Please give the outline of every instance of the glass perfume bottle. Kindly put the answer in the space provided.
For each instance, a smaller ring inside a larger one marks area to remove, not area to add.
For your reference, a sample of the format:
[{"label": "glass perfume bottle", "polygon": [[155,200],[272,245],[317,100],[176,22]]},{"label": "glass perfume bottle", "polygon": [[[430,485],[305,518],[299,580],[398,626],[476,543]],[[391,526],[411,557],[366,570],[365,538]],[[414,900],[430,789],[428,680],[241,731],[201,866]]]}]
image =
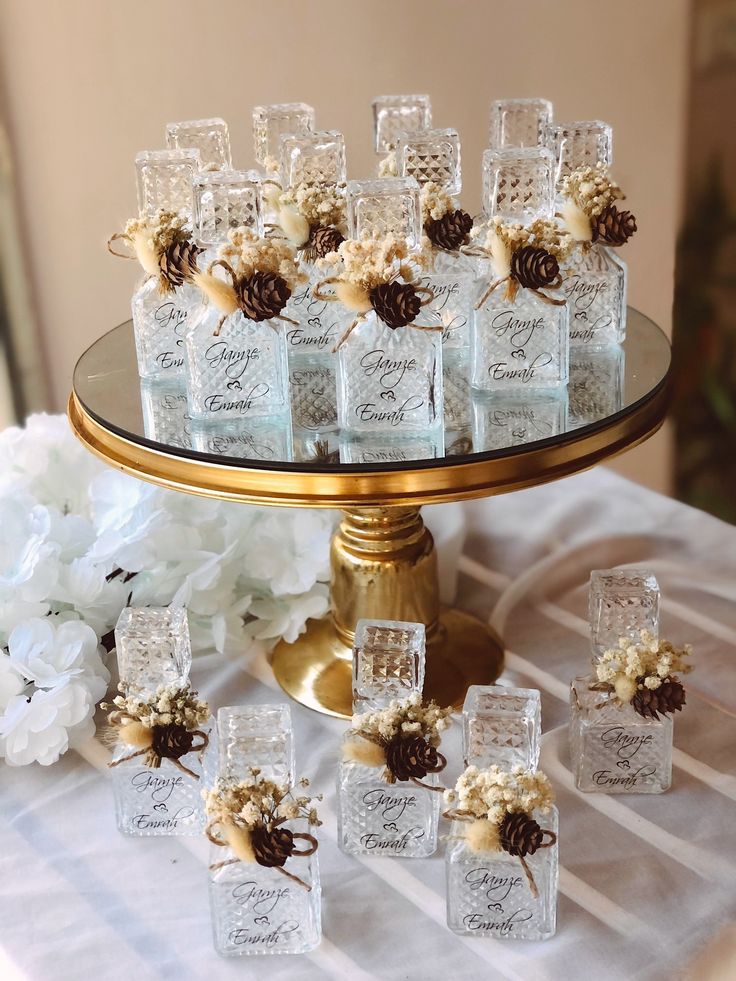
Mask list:
[{"label": "glass perfume bottle", "polygon": [[435,249],[432,253],[432,267],[417,279],[417,284],[432,290],[433,298],[426,308],[440,316],[442,324],[442,343],[444,352],[468,350],[470,342],[470,327],[474,314],[474,305],[481,293],[482,284],[488,280],[486,264],[480,259],[461,255],[457,256]]},{"label": "glass perfume bottle", "polygon": [[514,393],[507,395],[494,395],[489,398],[473,399],[473,443],[477,452],[497,450],[550,438],[567,430],[568,401],[564,393],[529,395],[522,393]]},{"label": "glass perfume bottle", "polygon": [[655,576],[645,569],[607,569],[592,571],[590,576],[589,599],[589,617],[593,655],[598,657],[608,650],[617,647],[621,637],[637,643],[644,631],[657,640],[659,632],[659,586]]},{"label": "glass perfume bottle", "polygon": [[228,124],[222,118],[209,118],[211,119],[193,120],[167,123],[166,128],[167,145],[171,150],[190,148],[199,150],[202,166],[206,167],[231,168],[232,162]]},{"label": "glass perfume bottle", "polygon": [[447,920],[449,928],[457,934],[496,939],[545,940],[555,934],[558,884],[558,814],[554,806],[544,813],[534,811],[529,815],[546,832],[555,836],[554,843],[525,856],[524,861],[528,869],[526,875],[518,857],[502,849],[490,851],[476,850],[469,845],[464,822],[453,820],[445,857],[447,880]]},{"label": "glass perfume bottle", "polygon": [[414,178],[421,185],[431,182],[437,185],[452,196],[459,195],[462,189],[460,156],[461,152],[459,136],[455,129],[430,129],[413,132],[400,132],[396,138],[396,151],[398,176],[404,178]]},{"label": "glass perfume bottle", "polygon": [[[565,389],[568,379],[569,362],[567,305],[549,302],[532,289],[520,287],[512,293],[502,284],[495,288],[488,288],[476,307],[471,330],[471,385],[476,393],[536,392]],[[507,222],[527,224],[538,218],[551,219],[553,211],[553,156],[545,147],[484,152],[483,164],[484,211],[489,218],[499,217]]]},{"label": "glass perfume bottle", "polygon": [[290,359],[289,377],[291,401],[291,413],[294,427],[314,434],[324,434],[337,429],[336,358],[330,355]]},{"label": "glass perfume bottle", "polygon": [[[570,320],[570,348],[596,350],[623,343],[626,331],[627,266],[614,249],[597,242],[583,244],[572,252],[561,268],[563,279],[562,292],[568,300]],[[583,121],[556,125],[550,128],[550,147],[556,158],[555,178],[558,195],[558,206],[564,205],[564,199],[561,195],[561,181],[575,170],[582,167],[610,166],[612,159],[612,129],[608,124],[598,121]]]},{"label": "glass perfume bottle", "polygon": [[347,210],[349,237],[357,239],[367,236],[383,237],[390,234],[406,241],[410,249],[418,246],[421,238],[421,213],[418,182],[413,178],[386,177],[373,180],[349,181],[347,185]]},{"label": "glass perfume bottle", "polygon": [[281,416],[288,412],[288,376],[285,337],[281,322],[249,320],[239,311],[224,317],[213,304],[206,305],[186,337],[186,374],[191,418],[218,420],[267,416]]},{"label": "glass perfume bottle", "polygon": [[383,620],[360,619],[356,626],[353,648],[353,713],[359,713],[386,708],[392,700],[404,698],[423,689],[425,662],[425,626],[420,623]]},{"label": "glass perfume bottle", "polygon": [[280,171],[283,187],[288,188],[301,184],[341,184],[346,182],[346,159],[345,140],[342,133],[335,131],[319,131],[315,132],[286,133],[280,137]]},{"label": "glass perfume bottle", "polygon": [[263,417],[223,420],[190,420],[189,427],[192,449],[210,455],[231,457],[235,459],[286,462],[293,459],[292,431],[289,416],[282,417]]},{"label": "glass perfume bottle", "polygon": [[[244,861],[231,843],[210,847],[210,903],[215,949],[223,956],[286,954],[305,953],[318,945],[321,938],[321,895],[317,852],[288,856],[282,865],[270,867],[252,859]],[[253,766],[260,770],[259,778],[290,787],[294,780],[293,736],[289,708],[281,705],[255,705],[219,709],[218,715],[219,751],[219,778],[226,784],[236,784],[248,775]],[[305,820],[296,818],[278,824],[278,835],[304,835],[308,826]]]},{"label": "glass perfume bottle", "polygon": [[[442,426],[442,343],[440,330],[425,330],[409,325],[395,330],[389,327],[372,311],[358,325],[340,347],[338,353],[338,417],[341,428],[351,434],[381,433],[386,437],[420,434]],[[424,326],[439,327],[439,317],[426,309],[421,311],[418,318]]]},{"label": "glass perfume bottle", "polygon": [[192,182],[194,175],[200,170],[201,160],[199,150],[193,148],[141,151],[135,157],[139,214],[153,216],[161,209],[190,217],[192,212]]},{"label": "glass perfume bottle", "polygon": [[389,441],[383,434],[352,436],[342,433],[339,440],[339,461],[346,464],[388,465],[413,461],[437,459],[445,454],[443,430],[439,429],[425,436],[419,434],[403,437],[392,437]]},{"label": "glass perfume bottle", "polygon": [[228,170],[204,171],[195,175],[193,179],[193,222],[194,238],[198,245],[207,250],[226,242],[231,230],[244,227],[253,229],[260,237],[263,233],[263,214],[261,176],[257,171],[240,171]]},{"label": "glass perfume bottle", "polygon": [[553,109],[551,101],[543,99],[507,99],[492,101],[490,113],[488,147],[494,150],[516,147],[529,147],[546,146],[548,142],[548,129],[552,121]]},{"label": "glass perfume bottle", "polygon": [[568,426],[574,428],[591,424],[620,411],[623,405],[625,374],[625,353],[623,347],[614,347],[602,350],[590,350],[578,348],[571,351],[568,389],[569,399]]},{"label": "glass perfume bottle", "polygon": [[192,444],[186,389],[183,378],[177,377],[169,381],[142,379],[140,385],[144,433],[150,439],[161,444],[190,449]]},{"label": "glass perfume bottle", "polygon": [[[209,741],[210,725],[205,725],[197,740],[192,742],[192,749],[176,758],[159,758],[149,765],[146,757],[134,752],[129,744],[119,739],[113,752],[111,769],[118,828],[122,833],[135,836],[200,835],[204,827],[204,812],[201,793],[212,767],[213,747]],[[188,682],[191,659],[187,614],[185,609],[127,607],[122,612],[114,629],[120,679],[130,694],[145,700],[154,698],[158,688],[165,685],[185,686]]]},{"label": "glass perfume bottle", "polygon": [[255,160],[268,171],[277,171],[279,166],[280,140],[284,134],[305,134],[314,130],[315,118],[314,108],[304,103],[286,103],[254,107],[252,112]]},{"label": "glass perfume bottle", "polygon": [[482,769],[495,764],[505,769],[521,766],[525,769],[536,769],[539,760],[541,729],[541,715],[540,694],[538,690],[515,688],[500,685],[488,686],[469,686],[463,706],[463,757],[466,766],[473,764]]},{"label": "glass perfume bottle", "polygon": [[610,794],[629,793],[662,793],[671,785],[673,720],[671,716],[664,714],[655,719],[642,717],[631,704],[621,704],[613,693],[595,689],[596,676],[575,677],[571,685],[570,745],[571,762],[577,789],[584,791]]},{"label": "glass perfume bottle", "polygon": [[422,95],[392,95],[376,97],[373,101],[374,131],[374,146],[376,153],[384,153],[394,148],[399,133],[414,132],[431,128],[432,118],[430,96]]}]

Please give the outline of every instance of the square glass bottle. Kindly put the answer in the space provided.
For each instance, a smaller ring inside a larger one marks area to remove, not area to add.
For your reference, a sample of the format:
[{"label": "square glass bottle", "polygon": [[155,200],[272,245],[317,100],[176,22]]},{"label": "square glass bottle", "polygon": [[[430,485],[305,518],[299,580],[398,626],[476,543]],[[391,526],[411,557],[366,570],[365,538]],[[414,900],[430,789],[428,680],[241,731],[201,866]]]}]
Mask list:
[{"label": "square glass bottle", "polygon": [[202,166],[214,166],[220,168],[231,168],[232,162],[228,124],[222,118],[209,118],[211,119],[193,120],[167,123],[166,128],[167,147],[173,150],[191,148],[199,151]]},{"label": "square glass bottle", "polygon": [[[148,766],[141,755],[128,759],[134,749],[120,739],[113,750],[111,771],[118,828],[122,833],[135,836],[200,835],[205,824],[201,790],[212,768],[214,749],[211,740],[204,752],[190,751],[178,760],[162,758],[158,767]],[[128,607],[122,611],[115,630],[116,648],[121,682],[128,685],[131,693],[144,698],[154,696],[159,686],[172,684],[180,686],[187,684],[191,659],[187,615],[184,609]],[[208,736],[211,728],[207,725],[202,729]],[[176,764],[182,764],[189,773]]]},{"label": "square glass bottle", "polygon": [[157,277],[148,277],[134,294],[132,300],[132,315],[139,375],[143,379],[167,380],[184,375],[185,355],[185,337],[202,306],[200,291],[195,286],[186,283],[166,293],[161,292]]},{"label": "square glass bottle", "polygon": [[470,339],[470,326],[473,316],[475,302],[479,298],[482,283],[487,281],[487,271],[482,260],[465,256],[456,256],[435,248],[432,257],[432,265],[417,280],[417,285],[431,289],[434,297],[426,308],[439,315],[442,323],[442,337],[443,351],[456,350],[468,350]]},{"label": "square glass bottle", "polygon": [[421,213],[418,182],[413,178],[388,177],[361,181],[349,181],[347,185],[347,219],[350,239],[368,236],[383,237],[390,234],[407,241],[409,248],[417,248],[421,237]]},{"label": "square glass bottle", "polygon": [[514,147],[534,147],[547,145],[548,137],[548,129],[552,119],[553,111],[552,103],[545,99],[506,99],[492,101],[489,122],[489,135],[488,146],[492,149],[502,149]]},{"label": "square glass bottle", "polygon": [[575,170],[582,167],[594,167],[600,164],[609,167],[613,160],[612,137],[612,129],[610,125],[599,120],[555,124],[549,127],[549,147],[555,157],[556,162],[555,175],[555,183],[559,187],[561,181]]},{"label": "square glass bottle", "polygon": [[288,413],[288,376],[285,335],[281,324],[270,321],[254,322],[238,311],[224,318],[213,304],[203,307],[201,314],[186,336],[186,370],[190,416],[197,419],[226,419],[283,415]]},{"label": "square glass bottle", "polygon": [[295,778],[294,745],[290,707],[285,704],[258,704],[220,707],[217,714],[218,754],[218,776],[225,780],[237,782],[247,775],[251,767],[260,769],[262,778],[291,786]]},{"label": "square glass bottle", "polygon": [[432,124],[431,102],[429,95],[390,95],[377,97],[373,100],[374,132],[374,147],[376,153],[385,153],[395,147],[398,134],[430,129]]},{"label": "square glass bottle", "polygon": [[461,152],[459,136],[456,129],[431,129],[409,133],[403,132],[398,134],[396,141],[396,151],[398,176],[413,178],[421,185],[431,182],[436,184],[452,196],[459,195],[462,189],[461,168]]},{"label": "square glass bottle", "polygon": [[594,656],[599,656],[607,650],[617,647],[622,637],[638,643],[644,630],[657,639],[659,632],[659,586],[655,576],[645,569],[605,569],[592,571],[590,577],[588,612],[591,630],[591,640]]},{"label": "square glass bottle", "polygon": [[[410,326],[392,330],[374,313],[370,313],[353,331],[338,350],[338,416],[340,427],[350,434],[382,433],[386,437],[397,437],[427,432],[442,426],[442,344],[440,331],[421,330]],[[419,315],[423,324],[438,323],[438,317],[425,309]]]},{"label": "square glass bottle", "polygon": [[571,764],[576,786],[581,791],[611,794],[632,793],[662,793],[671,785],[673,723],[672,715],[663,715],[656,719],[643,717],[629,704],[621,705],[610,693],[590,690],[590,686],[596,683],[596,676],[590,675],[574,679],[571,686],[570,746]]},{"label": "square glass bottle", "polygon": [[299,184],[343,184],[346,180],[346,157],[345,140],[342,133],[335,131],[319,131],[313,132],[284,134],[280,139],[281,180],[285,188],[293,187]]},{"label": "square glass bottle", "polygon": [[542,394],[530,396],[523,393],[494,395],[489,398],[473,399],[473,443],[477,453],[503,449],[553,437],[566,430],[568,403],[566,395],[562,392],[546,395]]},{"label": "square glass bottle", "polygon": [[540,754],[541,720],[540,694],[538,690],[515,688],[500,685],[488,686],[471,685],[468,689],[462,710],[463,730],[463,756],[465,764],[486,768],[495,764],[507,770],[520,765],[525,769],[536,769]]},{"label": "square glass bottle", "polygon": [[[539,894],[535,897],[518,858],[503,850],[478,853],[470,849],[464,836],[466,824],[454,820],[445,856],[447,879],[447,925],[456,934],[497,939],[545,940],[554,935],[556,928],[556,915],[558,884],[558,846],[556,842],[524,857]],[[558,811],[553,807],[543,814],[534,811],[531,816],[542,827],[558,835]]]},{"label": "square glass bottle", "polygon": [[568,389],[569,401],[568,424],[570,429],[592,424],[620,411],[623,405],[625,374],[625,354],[623,348],[617,346],[599,351],[578,348],[571,352]]},{"label": "square glass bottle", "polygon": [[137,154],[135,160],[139,211],[141,215],[154,216],[160,209],[190,216],[192,212],[192,179],[199,170],[201,165],[200,153],[196,148],[142,151]]},{"label": "square glass bottle", "polygon": [[161,444],[186,448],[191,448],[192,443],[190,430],[186,389],[183,377],[177,376],[171,380],[141,379],[140,386],[144,434],[150,439]]},{"label": "square glass bottle", "polygon": [[316,355],[312,357],[290,358],[289,367],[289,377],[292,421],[295,428],[314,435],[318,439],[325,434],[337,430],[337,402],[336,379],[337,359],[332,355]]},{"label": "square glass bottle", "polygon": [[289,417],[287,413],[282,417],[263,417],[223,420],[190,420],[191,448],[201,453],[243,460],[285,462],[293,459],[292,431]]},{"label": "square glass bottle", "polygon": [[252,115],[255,158],[257,162],[268,169],[280,166],[280,139],[284,134],[303,134],[313,131],[315,122],[315,109],[305,103],[287,103],[253,107]]},{"label": "square glass bottle", "polygon": [[226,170],[204,171],[195,175],[193,179],[194,210],[193,215],[194,241],[202,248],[209,249],[226,242],[230,231],[242,227],[253,229],[260,237],[263,233],[263,213],[261,175],[255,171]]},{"label": "square glass bottle", "polygon": [[359,713],[379,710],[387,707],[392,700],[405,698],[413,693],[422,691],[424,680],[425,658],[425,626],[420,623],[383,620],[360,619],[356,626],[353,648],[353,713]]}]

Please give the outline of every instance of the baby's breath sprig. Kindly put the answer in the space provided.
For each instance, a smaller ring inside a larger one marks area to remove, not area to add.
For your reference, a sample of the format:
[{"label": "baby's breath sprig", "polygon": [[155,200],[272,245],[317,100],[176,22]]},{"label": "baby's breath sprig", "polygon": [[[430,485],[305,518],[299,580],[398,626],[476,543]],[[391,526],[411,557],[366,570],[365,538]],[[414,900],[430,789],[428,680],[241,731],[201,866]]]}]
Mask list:
[{"label": "baby's breath sprig", "polygon": [[561,208],[560,215],[566,228],[577,242],[584,243],[584,248],[597,241],[610,246],[621,246],[637,231],[636,218],[628,211],[619,211],[614,202],[625,197],[621,189],[610,176],[607,166],[600,162],[593,167],[587,166],[577,169],[561,180],[561,191],[564,201]]},{"label": "baby's breath sprig", "polygon": [[650,632],[642,631],[639,642],[624,638],[619,639],[619,646],[605,651],[596,665],[597,683],[593,686],[593,690],[601,691],[613,696],[615,702],[621,705],[631,704],[637,714],[657,720],[659,715],[680,711],[685,703],[685,690],[677,675],[689,673],[693,668],[687,659],[692,655],[692,649],[688,644],[679,649],[667,640],[658,641]]},{"label": "baby's breath sprig", "polygon": [[[114,234],[107,242],[108,251],[115,256],[129,259],[135,257],[149,276],[156,277],[160,292],[168,293],[188,282],[192,282],[198,271],[197,259],[202,250],[191,241],[191,232],[184,217],[174,212],[162,210],[153,216],[138,216],[127,221],[123,232]],[[135,255],[117,252],[112,246],[115,241],[125,242]]]}]

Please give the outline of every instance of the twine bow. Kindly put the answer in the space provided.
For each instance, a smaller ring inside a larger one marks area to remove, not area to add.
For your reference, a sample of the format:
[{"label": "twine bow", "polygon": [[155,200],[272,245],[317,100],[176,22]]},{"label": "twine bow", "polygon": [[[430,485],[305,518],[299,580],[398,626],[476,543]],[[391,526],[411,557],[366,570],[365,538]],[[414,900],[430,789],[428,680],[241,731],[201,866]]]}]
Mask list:
[{"label": "twine bow", "polygon": [[[189,730],[184,725],[172,723],[161,725],[146,726],[137,719],[124,711],[120,710],[111,712],[108,720],[111,725],[118,729],[119,738],[125,743],[138,748],[117,760],[111,761],[108,765],[113,767],[140,756],[144,756],[144,764],[152,768],[160,768],[163,759],[169,759],[181,771],[197,780],[200,776],[181,762],[181,758],[193,752],[199,754],[200,762],[203,754],[209,743],[209,735],[201,729]],[[195,737],[199,737],[199,743],[195,742]]]},{"label": "twine bow", "polygon": [[422,778],[429,773],[439,773],[448,765],[445,756],[432,746],[420,735],[404,735],[397,733],[390,740],[368,730],[357,730],[354,734],[371,745],[363,749],[360,744],[346,743],[346,756],[356,762],[371,766],[385,766],[387,783],[409,781],[428,790],[443,793],[445,788],[424,783]]},{"label": "twine bow", "polygon": [[[298,327],[298,322],[280,313],[292,292],[283,278],[274,273],[261,273],[257,271],[250,277],[239,277],[231,265],[224,259],[217,259],[209,265],[206,276],[196,277],[196,283],[223,313],[214,331],[214,336],[219,336],[223,324],[227,317],[239,309],[249,319],[259,322],[266,321],[274,332],[279,333],[272,321],[279,320]],[[213,270],[218,267],[223,269],[230,278],[230,285],[212,275]]]}]

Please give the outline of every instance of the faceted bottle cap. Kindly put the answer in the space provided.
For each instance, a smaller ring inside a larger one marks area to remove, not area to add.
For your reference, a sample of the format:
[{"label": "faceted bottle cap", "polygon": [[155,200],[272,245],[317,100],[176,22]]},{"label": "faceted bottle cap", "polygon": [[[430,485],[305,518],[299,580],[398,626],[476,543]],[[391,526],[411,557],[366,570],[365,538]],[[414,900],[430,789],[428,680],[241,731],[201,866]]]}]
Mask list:
[{"label": "faceted bottle cap", "polygon": [[313,130],[315,122],[315,109],[305,103],[288,103],[254,107],[252,112],[255,158],[262,166],[275,161],[277,167],[279,163],[280,137],[286,134],[304,134]]},{"label": "faceted bottle cap", "polygon": [[202,166],[214,165],[223,168],[230,168],[232,163],[228,125],[222,118],[195,120],[167,123],[166,128],[166,137],[168,149],[178,149],[191,148],[199,150]]},{"label": "faceted bottle cap", "polygon": [[587,166],[595,167],[598,163],[610,167],[613,157],[612,149],[613,143],[611,126],[604,122],[594,120],[558,124],[550,127],[550,148],[555,155],[556,163],[555,181],[558,186],[560,181],[576,169]]},{"label": "faceted bottle cap", "polygon": [[216,170],[201,172],[195,175],[193,182],[194,203],[193,224],[195,240],[200,247],[209,247],[226,242],[229,230],[240,227],[252,228],[260,237],[263,233],[261,174],[255,171]]},{"label": "faceted bottle cap", "polygon": [[543,147],[484,150],[482,167],[483,175],[483,210],[488,218],[499,217],[507,221],[525,224],[539,218],[551,219],[554,212],[554,158],[551,152]]},{"label": "faceted bottle cap", "polygon": [[153,693],[159,686],[171,684],[184,685],[188,680],[191,663],[191,649],[186,608],[144,608],[126,607],[120,614],[115,629],[115,640],[120,680],[136,691]]},{"label": "faceted bottle cap", "polygon": [[192,180],[195,173],[199,171],[201,160],[199,150],[188,148],[186,149],[142,151],[137,154],[135,160],[136,169],[139,212],[143,215],[154,215],[160,210],[166,210],[188,216],[192,213]]},{"label": "faceted bottle cap", "polygon": [[431,102],[429,95],[419,94],[399,95],[378,96],[373,100],[374,128],[374,145],[376,153],[384,153],[394,147],[399,133],[408,133],[431,128],[432,122]]},{"label": "faceted bottle cap", "polygon": [[552,120],[553,109],[551,101],[543,99],[510,99],[494,101],[491,105],[489,125],[489,148],[494,149],[502,149],[514,147],[533,147],[547,145],[547,129]]},{"label": "faceted bottle cap", "polygon": [[218,710],[217,721],[219,764],[219,776],[224,779],[238,781],[245,780],[251,767],[259,768],[263,777],[292,785],[294,780],[294,743],[290,707],[285,704],[263,704],[223,707]]},{"label": "faceted bottle cap", "polygon": [[420,185],[432,182],[437,184],[450,195],[458,195],[462,189],[460,143],[457,131],[453,129],[421,130],[414,133],[401,133],[397,136],[396,149],[398,172],[400,177],[414,177]]},{"label": "faceted bottle cap", "polygon": [[411,249],[418,245],[421,233],[421,215],[419,197],[419,186],[415,178],[385,178],[363,181],[349,181],[347,187],[347,206],[349,237],[359,238],[365,235],[383,237],[388,234],[406,239]]},{"label": "faceted bottle cap", "polygon": [[423,689],[425,665],[425,627],[422,623],[362,619],[357,623],[353,651],[353,711],[359,712],[382,708],[394,699],[403,699]]},{"label": "faceted bottle cap", "polygon": [[346,162],[345,141],[342,133],[334,131],[320,131],[320,132],[301,134],[286,134],[280,137],[280,154],[281,166],[280,170],[283,186],[292,187],[301,183],[313,184],[317,183],[340,184],[346,181]]}]

